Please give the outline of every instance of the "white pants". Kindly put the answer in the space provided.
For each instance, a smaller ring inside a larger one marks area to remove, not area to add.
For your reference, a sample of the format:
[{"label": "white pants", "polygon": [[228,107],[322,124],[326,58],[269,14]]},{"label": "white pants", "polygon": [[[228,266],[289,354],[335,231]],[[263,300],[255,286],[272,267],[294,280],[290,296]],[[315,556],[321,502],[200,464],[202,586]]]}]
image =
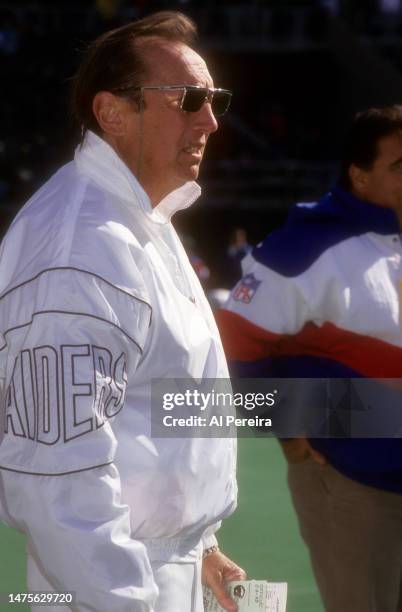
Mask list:
[{"label": "white pants", "polygon": [[[152,567],[155,581],[159,588],[160,592],[154,612],[204,612],[201,582],[201,574],[202,560],[191,563],[175,563],[153,562]],[[27,567],[27,582],[29,591],[55,591],[43,574],[32,556],[28,552]],[[64,605],[44,607],[33,605],[30,610],[37,612],[71,612],[71,608]]]}]

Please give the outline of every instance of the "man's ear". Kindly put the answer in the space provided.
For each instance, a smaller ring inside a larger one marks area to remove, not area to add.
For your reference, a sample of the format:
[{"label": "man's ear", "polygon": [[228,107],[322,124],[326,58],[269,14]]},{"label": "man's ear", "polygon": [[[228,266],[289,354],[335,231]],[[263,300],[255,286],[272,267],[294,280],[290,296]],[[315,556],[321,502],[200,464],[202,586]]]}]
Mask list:
[{"label": "man's ear", "polygon": [[367,176],[367,172],[363,169],[359,167],[354,164],[351,164],[348,171],[350,180],[354,191],[358,193],[365,193],[368,178]]},{"label": "man's ear", "polygon": [[112,136],[120,136],[124,134],[126,124],[125,117],[125,108],[127,104],[127,101],[107,91],[100,91],[95,96],[92,103],[92,107],[93,113],[102,131],[106,134]]}]

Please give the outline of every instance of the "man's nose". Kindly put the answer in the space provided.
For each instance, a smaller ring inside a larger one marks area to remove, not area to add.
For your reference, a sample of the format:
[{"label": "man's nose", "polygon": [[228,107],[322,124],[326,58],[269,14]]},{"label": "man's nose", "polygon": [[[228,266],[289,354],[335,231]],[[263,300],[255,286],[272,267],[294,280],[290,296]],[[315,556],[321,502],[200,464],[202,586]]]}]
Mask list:
[{"label": "man's nose", "polygon": [[202,129],[204,132],[209,134],[215,132],[218,128],[218,123],[213,113],[210,101],[206,100],[199,111],[196,114],[196,124],[198,129]]}]

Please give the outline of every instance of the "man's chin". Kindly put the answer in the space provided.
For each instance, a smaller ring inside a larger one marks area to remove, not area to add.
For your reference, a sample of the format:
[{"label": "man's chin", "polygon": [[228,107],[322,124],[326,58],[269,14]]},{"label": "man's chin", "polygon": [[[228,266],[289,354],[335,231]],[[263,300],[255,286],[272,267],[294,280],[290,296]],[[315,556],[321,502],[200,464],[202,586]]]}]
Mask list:
[{"label": "man's chin", "polygon": [[199,175],[200,165],[198,162],[197,164],[193,164],[193,165],[189,167],[188,174],[188,179],[186,180],[197,180]]},{"label": "man's chin", "polygon": [[195,181],[198,179],[200,167],[199,163],[195,164],[189,165],[185,167],[181,166],[180,171],[176,175],[177,180],[177,184],[183,185],[188,182]]},{"label": "man's chin", "polygon": [[187,177],[187,180],[191,180],[198,177],[199,172],[202,161],[202,158],[199,157],[190,159],[187,156],[187,159],[183,161],[179,166],[179,173],[182,175]]}]

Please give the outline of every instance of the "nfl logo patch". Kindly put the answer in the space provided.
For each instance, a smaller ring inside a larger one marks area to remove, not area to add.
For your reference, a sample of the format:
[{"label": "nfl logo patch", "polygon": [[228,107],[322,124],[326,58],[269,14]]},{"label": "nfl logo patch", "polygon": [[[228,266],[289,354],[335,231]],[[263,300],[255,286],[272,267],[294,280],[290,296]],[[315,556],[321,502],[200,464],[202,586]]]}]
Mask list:
[{"label": "nfl logo patch", "polygon": [[254,273],[250,273],[245,275],[235,288],[233,292],[233,298],[237,301],[241,301],[245,303],[250,303],[254,296],[261,282],[255,278]]}]

